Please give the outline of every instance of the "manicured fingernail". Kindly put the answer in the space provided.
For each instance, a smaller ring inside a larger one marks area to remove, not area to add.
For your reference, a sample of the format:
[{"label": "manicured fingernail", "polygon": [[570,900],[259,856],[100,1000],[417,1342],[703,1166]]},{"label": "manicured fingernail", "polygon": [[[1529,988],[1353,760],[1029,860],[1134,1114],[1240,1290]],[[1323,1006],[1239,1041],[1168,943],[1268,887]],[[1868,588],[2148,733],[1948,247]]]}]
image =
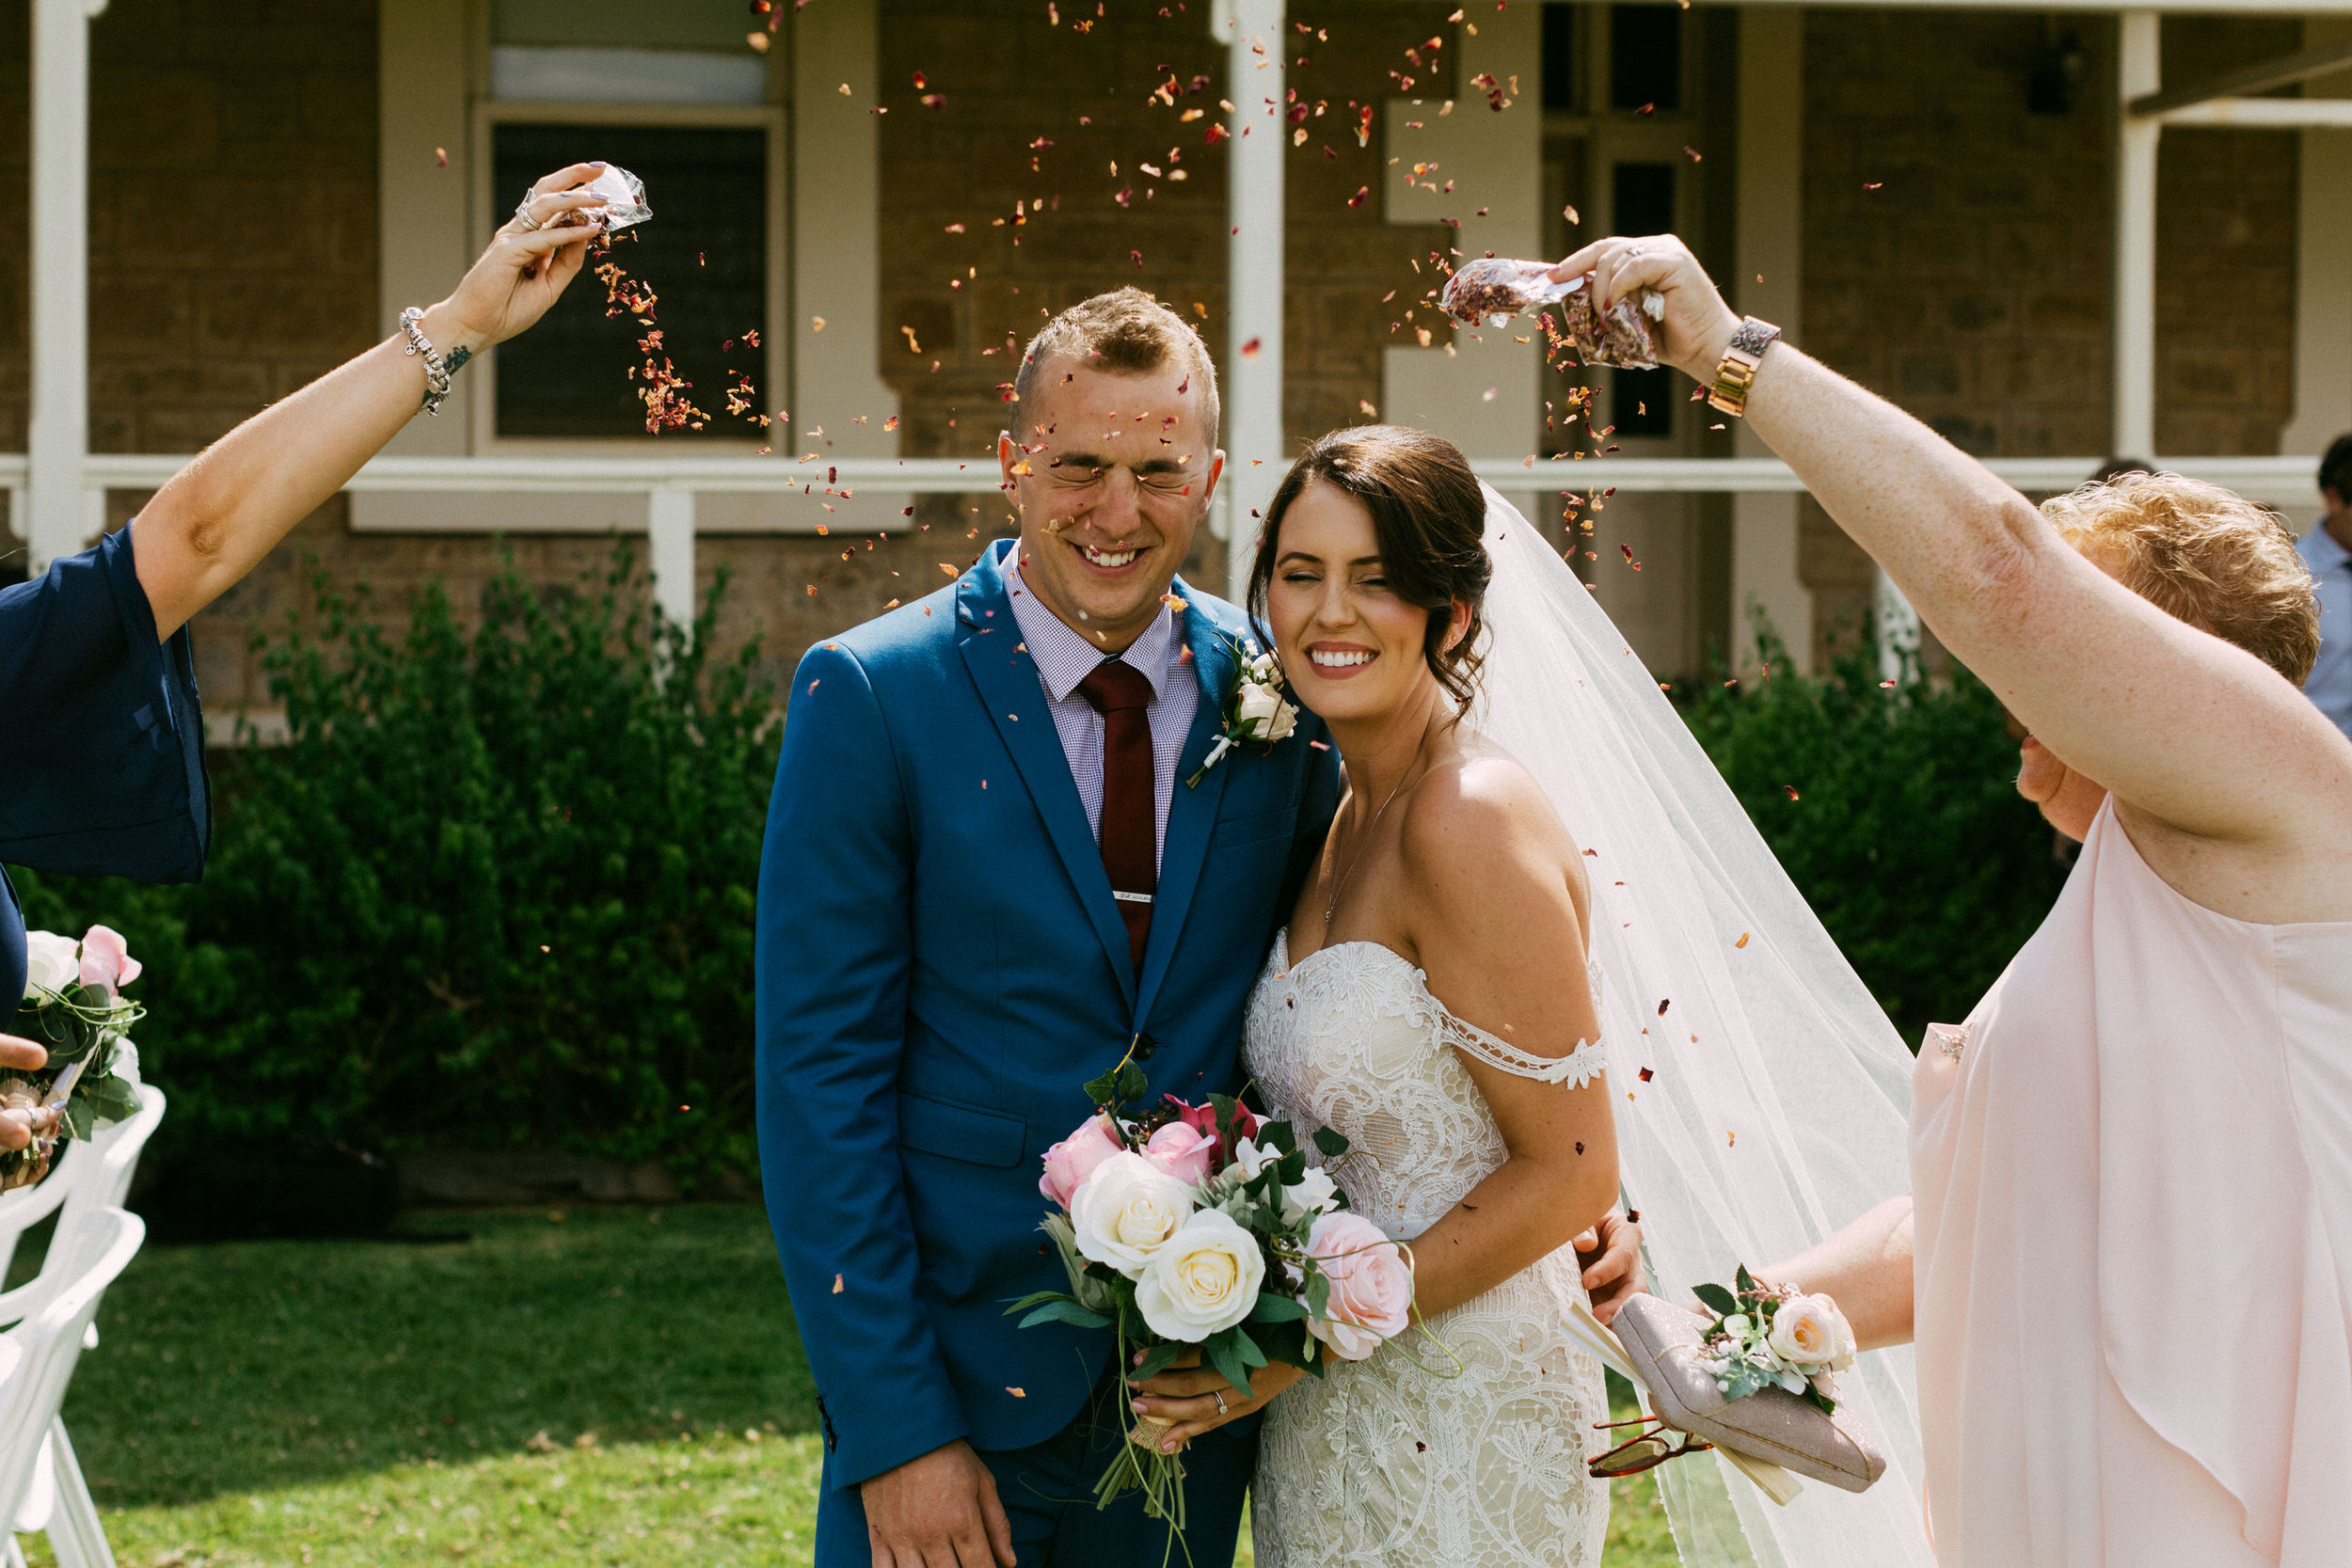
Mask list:
[{"label": "manicured fingernail", "polygon": [[1131,1401],[1131,1410],[1139,1415],[1148,1414],[1148,1408],[1145,1402],[1140,1399]]},{"label": "manicured fingernail", "polygon": [[1177,1447],[1177,1441],[1172,1437],[1163,1439],[1161,1446],[1162,1452],[1170,1453],[1174,1452]]}]

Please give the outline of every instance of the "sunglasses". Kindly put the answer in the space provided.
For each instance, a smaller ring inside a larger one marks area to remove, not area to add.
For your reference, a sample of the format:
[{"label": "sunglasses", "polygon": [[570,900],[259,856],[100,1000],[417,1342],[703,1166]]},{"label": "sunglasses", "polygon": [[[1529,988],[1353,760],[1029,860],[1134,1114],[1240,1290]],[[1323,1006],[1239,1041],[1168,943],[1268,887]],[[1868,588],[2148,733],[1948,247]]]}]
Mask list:
[{"label": "sunglasses", "polygon": [[1660,1418],[1648,1417],[1595,1424],[1595,1430],[1607,1431],[1631,1426],[1645,1429],[1639,1434],[1588,1462],[1588,1474],[1595,1479],[1613,1479],[1639,1474],[1681,1455],[1711,1449],[1713,1445],[1666,1426]]}]

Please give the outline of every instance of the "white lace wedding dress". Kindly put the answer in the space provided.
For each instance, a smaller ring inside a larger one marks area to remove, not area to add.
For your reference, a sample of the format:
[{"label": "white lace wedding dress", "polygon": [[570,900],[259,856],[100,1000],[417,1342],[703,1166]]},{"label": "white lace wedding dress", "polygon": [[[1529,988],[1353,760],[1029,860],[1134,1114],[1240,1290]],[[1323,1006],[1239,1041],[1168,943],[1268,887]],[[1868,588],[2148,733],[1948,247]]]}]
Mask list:
[{"label": "white lace wedding dress", "polygon": [[[1429,1321],[1429,1336],[1406,1337],[1424,1370],[1391,1343],[1364,1362],[1327,1364],[1325,1377],[1299,1379],[1267,1406],[1252,1506],[1257,1560],[1266,1568],[1375,1564],[1387,1568],[1597,1568],[1608,1517],[1607,1483],[1587,1477],[1587,1456],[1608,1446],[1593,1424],[1609,1418],[1600,1366],[1573,1349],[1563,1326],[1572,1302],[1584,1297],[1573,1251],[1565,1247],[1486,1292]],[[1505,1146],[1457,1050],[1517,1074],[1581,1085],[1604,1068],[1597,1041],[1555,1061],[1531,1057],[1452,1015],[1428,990],[1422,973],[1392,950],[1370,942],[1339,942],[1291,966],[1284,932],[1252,994],[1247,1022],[1246,1060],[1275,1117],[1291,1120],[1304,1144],[1315,1127],[1329,1126],[1351,1140],[1352,1152],[1334,1174],[1353,1208],[1402,1241],[1418,1237],[1505,1160]]]}]

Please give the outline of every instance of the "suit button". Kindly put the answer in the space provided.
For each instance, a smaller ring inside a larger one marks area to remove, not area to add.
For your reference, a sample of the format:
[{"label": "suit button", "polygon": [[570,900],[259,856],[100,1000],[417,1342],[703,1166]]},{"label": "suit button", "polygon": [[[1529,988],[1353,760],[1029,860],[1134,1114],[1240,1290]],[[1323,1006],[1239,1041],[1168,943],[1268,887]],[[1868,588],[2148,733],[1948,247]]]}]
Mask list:
[{"label": "suit button", "polygon": [[1133,1058],[1138,1062],[1149,1061],[1155,1054],[1158,1043],[1154,1037],[1147,1033],[1138,1037],[1133,1049]]}]

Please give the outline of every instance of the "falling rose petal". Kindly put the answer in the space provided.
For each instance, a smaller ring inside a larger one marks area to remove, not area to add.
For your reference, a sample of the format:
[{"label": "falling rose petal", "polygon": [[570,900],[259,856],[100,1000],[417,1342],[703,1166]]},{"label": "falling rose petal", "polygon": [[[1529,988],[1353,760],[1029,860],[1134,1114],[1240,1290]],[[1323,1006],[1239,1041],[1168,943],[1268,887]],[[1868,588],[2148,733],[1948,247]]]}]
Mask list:
[{"label": "falling rose petal", "polygon": [[833,1293],[838,1294],[843,1292],[845,1288],[842,1274],[836,1273],[833,1286]]},{"label": "falling rose petal", "polygon": [[746,35],[746,40],[749,46],[758,53],[765,54],[769,50],[771,42],[769,36],[764,30],[753,30]]},{"label": "falling rose petal", "polygon": [[1368,400],[1359,399],[1359,410],[1365,417],[1375,420],[1379,417],[1376,406]]},{"label": "falling rose petal", "polygon": [[918,90],[924,89],[929,86],[925,72],[919,70],[913,73],[913,86]]},{"label": "falling rose petal", "polygon": [[1258,357],[1262,350],[1262,341],[1260,338],[1254,337],[1245,342],[1241,350],[1242,357],[1246,360],[1253,360]]},{"label": "falling rose petal", "polygon": [[1668,1010],[1671,1004],[1670,999],[1662,999],[1658,1006],[1658,1016],[1662,1018]]},{"label": "falling rose petal", "polygon": [[1654,1075],[1652,1069],[1645,1067],[1639,1069],[1638,1075],[1641,1082],[1647,1083],[1651,1081]]},{"label": "falling rose petal", "polygon": [[825,329],[826,320],[822,316],[811,316],[811,332],[820,332]]},{"label": "falling rose petal", "polygon": [[1007,1386],[1006,1391],[1012,1397],[1018,1399],[1025,1399],[1025,1390],[1019,1386]]},{"label": "falling rose petal", "polygon": [[1482,393],[1482,402],[1491,402],[1496,400],[1499,395],[1499,388],[1490,387]]},{"label": "falling rose petal", "polygon": [[435,154],[437,166],[444,167],[448,166],[448,156],[444,148],[436,146]]},{"label": "falling rose petal", "polygon": [[1798,801],[1801,797],[1795,786],[1784,784],[1784,789],[1788,799],[1791,801]]},{"label": "falling rose petal", "polygon": [[1749,942],[1752,933],[1743,931],[1740,936],[1735,943],[1735,948],[1743,949]]}]

